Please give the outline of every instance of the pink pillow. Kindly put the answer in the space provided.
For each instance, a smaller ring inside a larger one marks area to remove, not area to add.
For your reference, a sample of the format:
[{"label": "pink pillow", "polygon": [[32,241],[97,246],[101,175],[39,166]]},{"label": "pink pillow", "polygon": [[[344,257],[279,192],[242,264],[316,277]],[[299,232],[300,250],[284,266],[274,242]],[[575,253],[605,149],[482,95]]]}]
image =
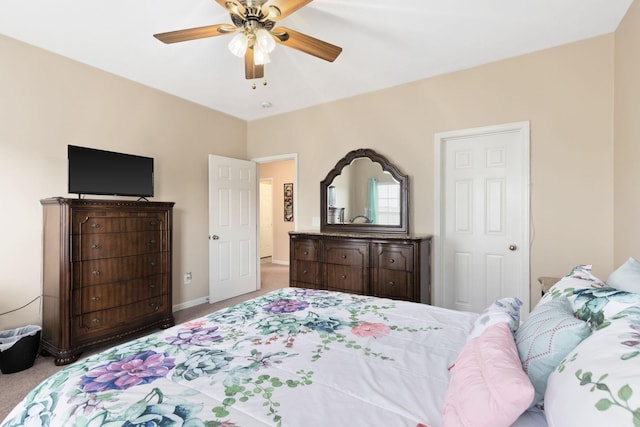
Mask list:
[{"label": "pink pillow", "polygon": [[488,328],[479,336],[467,342],[451,370],[452,376],[445,397],[443,412],[443,427],[451,426],[460,427],[507,427],[514,423],[521,414],[530,407],[534,396],[534,389],[527,375],[523,370],[513,336],[507,323],[498,323]]}]

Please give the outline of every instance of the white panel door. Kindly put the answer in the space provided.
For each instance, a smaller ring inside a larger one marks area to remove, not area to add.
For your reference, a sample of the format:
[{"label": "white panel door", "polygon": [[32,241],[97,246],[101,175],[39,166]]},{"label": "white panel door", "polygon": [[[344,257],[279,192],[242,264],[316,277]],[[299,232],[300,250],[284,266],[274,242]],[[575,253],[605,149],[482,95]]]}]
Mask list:
[{"label": "white panel door", "polygon": [[209,155],[209,302],[212,303],[250,292],[258,289],[257,261],[257,196],[256,163],[248,161],[212,155]]},{"label": "white panel door", "polygon": [[529,169],[528,165],[529,135],[528,123],[513,124],[439,134],[435,138],[439,148],[437,160],[440,166],[439,193],[439,210],[436,214],[439,232],[437,254],[440,258],[436,267],[436,304],[459,310],[480,312],[494,300],[508,296],[516,296],[524,302],[523,313],[525,317],[529,310]]}]

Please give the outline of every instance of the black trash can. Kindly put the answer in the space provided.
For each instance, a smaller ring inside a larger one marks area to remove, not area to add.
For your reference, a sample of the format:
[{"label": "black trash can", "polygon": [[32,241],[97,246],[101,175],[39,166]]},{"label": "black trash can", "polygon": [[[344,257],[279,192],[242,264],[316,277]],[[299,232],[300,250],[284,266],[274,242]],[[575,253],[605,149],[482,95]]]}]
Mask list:
[{"label": "black trash can", "polygon": [[10,330],[0,331],[0,371],[4,374],[9,374],[21,371],[29,368],[33,365],[38,352],[41,334],[41,327],[36,325],[30,325],[24,327]]}]

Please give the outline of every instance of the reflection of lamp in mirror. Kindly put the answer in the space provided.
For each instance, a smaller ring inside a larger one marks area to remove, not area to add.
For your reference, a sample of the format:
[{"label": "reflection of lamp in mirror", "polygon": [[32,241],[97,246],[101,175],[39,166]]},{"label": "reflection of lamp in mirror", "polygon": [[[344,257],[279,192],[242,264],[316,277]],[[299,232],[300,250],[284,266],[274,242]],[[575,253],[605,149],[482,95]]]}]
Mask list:
[{"label": "reflection of lamp in mirror", "polygon": [[335,186],[332,185],[328,187],[328,202],[329,206],[335,206],[336,198],[336,191]]},{"label": "reflection of lamp in mirror", "polygon": [[341,207],[328,206],[327,210],[328,208],[327,222],[331,224],[340,224],[344,223],[344,214],[345,208]]}]

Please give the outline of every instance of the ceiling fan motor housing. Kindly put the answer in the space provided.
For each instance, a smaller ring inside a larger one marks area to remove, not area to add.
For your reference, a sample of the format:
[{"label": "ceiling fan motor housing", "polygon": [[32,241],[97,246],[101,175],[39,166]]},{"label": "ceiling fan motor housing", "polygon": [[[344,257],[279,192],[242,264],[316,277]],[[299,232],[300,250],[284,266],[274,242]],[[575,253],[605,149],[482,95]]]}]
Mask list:
[{"label": "ceiling fan motor housing", "polygon": [[[256,29],[262,27],[269,31],[275,26],[275,22],[268,19],[267,18],[259,7],[246,7],[244,16],[239,15],[232,13],[230,15],[232,21],[235,26],[239,28],[243,28],[247,30]],[[247,28],[248,25],[251,28]]]}]

